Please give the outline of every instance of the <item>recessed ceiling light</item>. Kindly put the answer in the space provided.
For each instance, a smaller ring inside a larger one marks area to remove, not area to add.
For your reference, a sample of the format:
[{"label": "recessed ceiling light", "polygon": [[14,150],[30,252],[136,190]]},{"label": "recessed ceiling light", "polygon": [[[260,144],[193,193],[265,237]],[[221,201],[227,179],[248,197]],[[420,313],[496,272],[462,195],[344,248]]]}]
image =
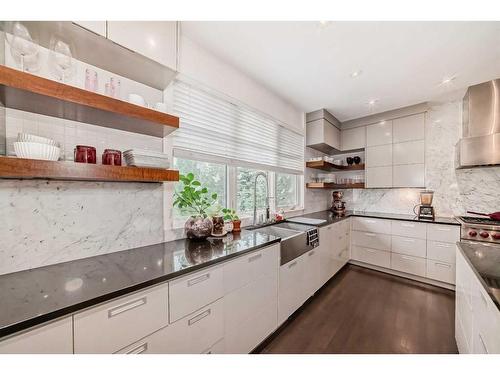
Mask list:
[{"label": "recessed ceiling light", "polygon": [[362,70],[359,70],[352,72],[350,75],[351,78],[355,78],[359,77],[362,73]]},{"label": "recessed ceiling light", "polygon": [[453,82],[456,78],[456,76],[450,76],[452,77],[447,77],[443,78],[442,82],[441,80],[441,85],[447,85]]},{"label": "recessed ceiling light", "polygon": [[374,106],[378,101],[378,99],[372,99],[368,101],[368,105],[370,106]]},{"label": "recessed ceiling light", "polygon": [[321,20],[323,21],[319,21],[320,27],[323,27],[324,28],[330,25],[331,21]]}]

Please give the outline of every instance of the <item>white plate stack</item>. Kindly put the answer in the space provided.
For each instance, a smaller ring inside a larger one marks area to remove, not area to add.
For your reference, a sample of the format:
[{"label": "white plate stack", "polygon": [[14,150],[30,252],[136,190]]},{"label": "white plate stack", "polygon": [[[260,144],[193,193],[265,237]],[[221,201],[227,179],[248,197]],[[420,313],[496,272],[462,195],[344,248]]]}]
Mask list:
[{"label": "white plate stack", "polygon": [[124,158],[127,165],[130,166],[142,167],[167,169],[170,167],[170,163],[168,155],[161,152],[158,152],[140,149],[131,149],[123,152]]},{"label": "white plate stack", "polygon": [[60,153],[60,149],[55,141],[51,139],[25,133],[18,133],[17,142],[14,142],[14,148],[17,158],[34,159],[56,161],[59,159]]}]

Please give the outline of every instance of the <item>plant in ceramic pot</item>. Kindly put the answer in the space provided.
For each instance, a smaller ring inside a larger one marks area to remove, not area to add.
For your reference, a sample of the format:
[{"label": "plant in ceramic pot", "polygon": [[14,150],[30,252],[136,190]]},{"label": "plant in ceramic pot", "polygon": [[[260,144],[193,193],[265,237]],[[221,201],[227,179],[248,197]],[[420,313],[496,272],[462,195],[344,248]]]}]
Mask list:
[{"label": "plant in ceramic pot", "polygon": [[232,209],[228,208],[224,208],[222,211],[224,214],[224,220],[232,222],[233,227],[232,230],[234,232],[240,232],[241,230],[241,221],[236,213],[236,211]]},{"label": "plant in ceramic pot", "polygon": [[208,215],[207,211],[216,203],[217,197],[216,193],[211,194],[206,187],[202,187],[200,182],[196,180],[193,173],[189,173],[185,175],[180,174],[179,178],[183,185],[183,189],[174,193],[174,200],[173,205],[177,207],[184,213],[188,213],[190,216],[185,224],[185,228],[186,236],[191,239],[204,239],[211,235],[213,226],[212,220]]},{"label": "plant in ceramic pot", "polygon": [[211,216],[212,216],[212,225],[213,223],[212,234],[214,236],[224,236],[227,232],[224,221],[224,218],[221,212],[222,212],[222,207],[219,205],[217,205],[214,210],[214,211]]}]

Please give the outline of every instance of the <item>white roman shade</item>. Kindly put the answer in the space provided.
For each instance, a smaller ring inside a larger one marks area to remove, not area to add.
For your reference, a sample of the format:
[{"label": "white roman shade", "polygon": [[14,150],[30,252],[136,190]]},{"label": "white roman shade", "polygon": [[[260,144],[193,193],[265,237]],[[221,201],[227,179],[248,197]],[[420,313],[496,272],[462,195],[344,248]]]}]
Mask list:
[{"label": "white roman shade", "polygon": [[174,132],[173,140],[174,156],[197,155],[198,160],[206,156],[207,160],[219,159],[231,164],[253,166],[287,173],[302,174],[304,167],[304,136],[285,127],[279,122],[242,104],[235,104],[222,96],[184,82],[178,81],[173,83],[172,98],[172,112],[180,118],[180,129]]}]

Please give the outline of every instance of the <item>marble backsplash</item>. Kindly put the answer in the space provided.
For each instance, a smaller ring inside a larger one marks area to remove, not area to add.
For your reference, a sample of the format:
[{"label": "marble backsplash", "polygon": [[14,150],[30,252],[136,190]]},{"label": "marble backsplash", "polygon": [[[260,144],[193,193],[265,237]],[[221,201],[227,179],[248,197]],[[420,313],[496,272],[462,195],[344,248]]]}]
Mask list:
[{"label": "marble backsplash", "polygon": [[31,268],[147,245],[163,241],[163,186],[159,184],[72,182],[52,182],[32,180],[3,180],[0,185],[0,274],[8,273]]},{"label": "marble backsplash", "polygon": [[[463,215],[468,210],[483,212],[500,211],[500,167],[490,167],[455,170],[455,146],[461,135],[461,100],[450,102],[432,103],[426,119],[426,185],[428,189],[435,191],[433,204],[438,216],[448,216]],[[419,203],[419,189],[366,189],[362,190],[350,190],[345,192],[346,205],[348,209],[379,212],[412,213],[415,205]]]}]

